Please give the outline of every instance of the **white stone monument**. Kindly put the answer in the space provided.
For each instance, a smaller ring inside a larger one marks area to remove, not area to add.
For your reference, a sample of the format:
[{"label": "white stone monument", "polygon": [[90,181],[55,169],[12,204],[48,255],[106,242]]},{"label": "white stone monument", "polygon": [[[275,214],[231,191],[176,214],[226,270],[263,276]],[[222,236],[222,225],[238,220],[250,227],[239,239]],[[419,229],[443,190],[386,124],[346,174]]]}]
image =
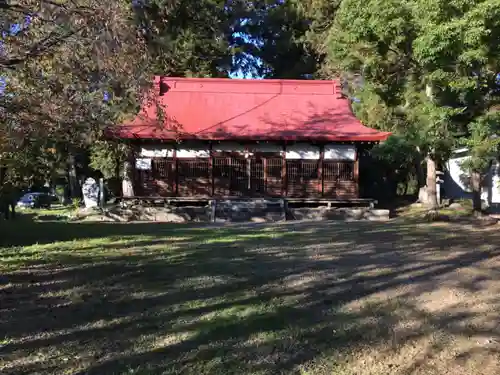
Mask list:
[{"label": "white stone monument", "polygon": [[85,206],[87,208],[97,207],[99,203],[99,186],[95,179],[91,178],[87,178],[82,186],[82,193]]},{"label": "white stone monument", "polygon": [[134,195],[132,179],[133,181],[133,168],[132,164],[128,161],[127,160],[124,164],[123,176],[122,185],[122,191],[123,197],[133,197]]}]

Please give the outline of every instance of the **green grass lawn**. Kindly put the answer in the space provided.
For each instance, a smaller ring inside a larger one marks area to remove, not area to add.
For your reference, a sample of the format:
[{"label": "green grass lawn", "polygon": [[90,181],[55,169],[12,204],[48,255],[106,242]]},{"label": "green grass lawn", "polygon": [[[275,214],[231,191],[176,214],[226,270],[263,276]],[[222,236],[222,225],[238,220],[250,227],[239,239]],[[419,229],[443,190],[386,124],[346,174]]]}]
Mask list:
[{"label": "green grass lawn", "polygon": [[388,223],[296,223],[223,226],[148,224],[69,223],[62,221],[0,222],[0,374],[102,375],[107,374],[350,374],[482,374],[491,375],[500,373],[500,270],[500,235],[496,227],[479,230],[464,224],[420,224],[399,220]]},{"label": "green grass lawn", "polygon": [[[460,204],[461,208],[454,209],[447,207],[443,207],[438,210],[439,214],[447,216],[451,219],[455,219],[466,218],[471,217],[473,212],[472,208],[472,204],[471,200],[460,200],[456,202]],[[399,217],[407,219],[416,220],[420,219],[425,217],[429,210],[425,206],[421,206],[415,207],[411,205],[406,204],[394,210],[394,213]]]}]

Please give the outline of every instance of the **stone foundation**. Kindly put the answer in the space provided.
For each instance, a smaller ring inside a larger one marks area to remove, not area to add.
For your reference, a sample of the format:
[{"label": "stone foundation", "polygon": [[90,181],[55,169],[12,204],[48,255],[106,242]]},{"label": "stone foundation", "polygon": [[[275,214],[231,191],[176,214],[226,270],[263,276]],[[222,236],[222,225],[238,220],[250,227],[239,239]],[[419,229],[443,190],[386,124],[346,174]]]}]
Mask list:
[{"label": "stone foundation", "polygon": [[103,210],[96,209],[92,210],[83,210],[77,213],[72,220],[96,221],[129,222],[136,221],[153,222],[172,222],[176,223],[197,222],[211,222],[211,211],[210,207],[201,207],[197,206],[191,207],[146,207],[135,205],[128,207],[112,206],[104,208]]},{"label": "stone foundation", "polygon": [[178,207],[174,206],[164,207],[147,207],[135,206],[128,208],[122,209],[122,216],[126,216],[128,221],[144,221],[167,222],[174,222],[178,223],[191,222],[210,222],[211,212],[210,207],[202,206],[203,207],[194,206]]},{"label": "stone foundation", "polygon": [[192,222],[275,222],[289,220],[308,220],[312,221],[339,220],[351,221],[358,220],[381,221],[389,220],[389,210],[353,207],[349,208],[308,207],[296,208],[287,208],[284,199],[258,199],[256,200],[231,200],[211,201],[207,206],[170,206],[150,207],[137,204],[126,206],[110,206],[103,209],[83,210],[74,217],[75,220],[129,222],[134,221],[183,223]]},{"label": "stone foundation", "polygon": [[310,220],[314,221],[331,220],[345,220],[349,221],[354,220],[384,221],[390,219],[390,211],[388,210],[365,208],[338,208],[317,207],[313,208],[288,208],[288,219],[293,220]]},{"label": "stone foundation", "polygon": [[282,199],[259,199],[257,200],[221,200],[216,202],[214,208],[215,222],[269,222],[286,221],[284,202]]}]

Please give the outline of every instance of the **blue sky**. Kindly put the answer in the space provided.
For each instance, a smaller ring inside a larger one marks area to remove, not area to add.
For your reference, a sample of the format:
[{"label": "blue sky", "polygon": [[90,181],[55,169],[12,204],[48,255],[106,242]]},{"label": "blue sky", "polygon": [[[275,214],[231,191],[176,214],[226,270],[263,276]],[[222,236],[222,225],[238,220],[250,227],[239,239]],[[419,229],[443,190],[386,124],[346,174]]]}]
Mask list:
[{"label": "blue sky", "polygon": [[[256,71],[252,72],[243,72],[240,68],[234,73],[230,73],[230,78],[245,79],[262,78],[258,76]],[[234,33],[233,36],[242,38],[246,43],[252,43],[257,46],[262,46],[262,42],[258,40],[252,38],[248,35],[243,33]],[[258,59],[248,54],[245,54],[245,57],[253,63],[260,67],[262,62]],[[235,63],[235,58],[233,58],[233,63]]]},{"label": "blue sky", "polygon": [[[251,79],[255,77],[251,76],[253,75],[248,73],[246,74],[240,71],[239,71],[235,73],[230,73],[229,77],[235,79]],[[1,87],[0,89],[1,91]]]},{"label": "blue sky", "polygon": [[[257,73],[245,72],[241,71],[243,70],[238,70],[234,73],[230,73],[229,76],[230,78],[237,79],[260,79],[263,77],[259,77],[255,74]],[[258,61],[257,64],[259,64]]]}]

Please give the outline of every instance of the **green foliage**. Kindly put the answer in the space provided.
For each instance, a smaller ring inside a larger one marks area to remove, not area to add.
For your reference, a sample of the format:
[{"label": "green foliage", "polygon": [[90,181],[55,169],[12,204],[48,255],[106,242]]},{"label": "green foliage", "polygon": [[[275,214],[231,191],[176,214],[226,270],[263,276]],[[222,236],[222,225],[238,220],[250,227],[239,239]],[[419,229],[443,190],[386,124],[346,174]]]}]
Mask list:
[{"label": "green foliage", "polygon": [[470,136],[462,140],[461,144],[469,149],[469,157],[463,163],[462,168],[468,171],[470,170],[481,173],[485,173],[491,164],[492,161],[497,159],[499,154],[500,139],[498,136],[500,129],[500,112],[490,112],[479,118],[475,121],[469,124],[469,128]]},{"label": "green foliage", "polygon": [[410,93],[414,97],[408,100],[409,105],[405,113],[408,126],[403,130],[407,133],[406,136],[411,137],[415,143],[424,155],[430,155],[434,159],[440,161],[447,160],[454,144],[454,116],[459,115],[463,109],[440,105],[435,102],[428,99],[424,93]]},{"label": "green foliage", "polygon": [[71,199],[73,200],[71,201],[73,208],[74,211],[77,211],[82,205],[82,200],[79,198],[75,198],[77,197]]},{"label": "green foliage", "polygon": [[231,5],[223,0],[172,1],[168,0],[154,0],[147,2],[143,2],[143,6],[137,8],[136,16],[143,32],[148,49],[153,58],[152,64],[155,73],[161,75],[211,77],[212,76],[227,77],[231,69],[233,51],[231,47],[233,26],[238,23],[238,14],[233,14],[233,8],[237,5]]},{"label": "green foliage", "polygon": [[[19,3],[7,3],[0,18],[0,26],[4,31],[12,25],[20,22],[23,26],[17,34],[5,37],[3,41],[5,52],[0,59],[0,67],[7,82],[5,93],[0,96],[0,110],[10,115],[0,117],[0,156],[5,162],[11,177],[17,180],[38,179],[48,180],[55,171],[64,169],[69,150],[84,149],[102,136],[104,129],[115,124],[125,114],[136,110],[139,96],[151,85],[149,70],[149,55],[134,20],[134,12],[128,1],[103,2],[92,0],[84,0],[80,2],[43,2],[32,0]],[[24,21],[27,14],[31,15],[30,23]],[[106,92],[109,97],[108,101],[103,100]]]},{"label": "green foliage", "polygon": [[414,145],[409,142],[405,138],[397,136],[391,136],[383,143],[377,145],[373,148],[372,153],[377,159],[384,161],[388,165],[396,168],[396,171],[410,168],[415,158],[416,151]]},{"label": "green foliage", "polygon": [[306,35],[311,26],[311,15],[313,11],[309,2],[293,1],[259,0],[250,2],[241,1],[236,8],[240,20],[234,27],[233,47],[235,51],[235,63],[238,70],[267,78],[279,78],[283,79],[310,78],[318,75],[319,64],[319,55],[306,41]]},{"label": "green foliage", "polygon": [[383,143],[377,145],[371,150],[371,154],[377,167],[378,173],[385,178],[385,183],[387,188],[392,189],[391,194],[398,194],[402,195],[407,193],[416,193],[415,188],[410,192],[408,186],[415,183],[417,171],[416,170],[416,160],[418,160],[418,154],[414,144],[405,137],[399,136],[391,136]]},{"label": "green foliage", "polygon": [[[18,181],[50,179],[65,169],[70,150],[90,150],[91,166],[108,178],[115,176],[125,152],[119,145],[102,141],[103,130],[136,112],[142,94],[150,88],[152,73],[182,76],[225,76],[237,70],[270,78],[306,78],[344,76],[348,97],[360,99],[351,108],[365,125],[392,132],[397,136],[375,149],[373,155],[401,179],[403,173],[415,173],[426,156],[441,162],[447,158],[452,147],[459,144],[469,147],[473,156],[467,169],[483,170],[497,151],[497,116],[493,110],[500,100],[496,77],[500,69],[500,0],[334,0],[267,0],[247,1],[203,0],[199,1],[153,0],[132,8],[128,1],[101,2],[94,0],[61,3],[29,0],[19,3],[1,2],[0,29],[7,32],[14,23],[22,25],[15,35],[3,36],[4,53],[0,57],[0,67],[8,82],[5,95],[0,96],[0,156],[9,169],[9,179]],[[109,101],[103,101],[104,92],[109,93]]]},{"label": "green foliage", "polygon": [[[0,67],[7,82],[5,94],[0,96],[0,155],[10,174],[17,180],[36,179],[49,180],[54,173],[66,173],[68,153],[84,153],[90,148],[93,166],[107,176],[115,175],[116,164],[121,158],[121,148],[102,141],[104,130],[119,123],[136,112],[144,94],[150,89],[152,73],[186,76],[228,76],[232,53],[229,47],[236,18],[222,0],[190,1],[152,1],[133,8],[128,0],[102,2],[94,0],[84,0],[77,2],[47,2],[36,0],[29,0],[18,3],[3,3],[0,18],[0,28],[8,33],[12,24],[22,24],[16,35],[9,35],[3,38],[4,53],[0,55]],[[54,148],[55,154],[45,153],[45,148]]]},{"label": "green foliage", "polygon": [[62,203],[64,202],[65,194],[66,191],[64,186],[59,185],[55,187],[55,193],[58,198],[61,204]]},{"label": "green foliage", "polygon": [[366,83],[361,87],[347,87],[347,95],[352,98],[355,97],[357,100],[352,105],[353,111],[357,117],[362,122],[367,125],[383,131],[390,131],[398,133],[399,129],[402,132],[408,128],[405,117],[395,108],[391,107],[385,103],[377,93],[373,85]]},{"label": "green foliage", "polygon": [[5,175],[6,180],[21,189],[36,185],[42,186],[47,182],[51,181],[58,175],[64,172],[65,168],[66,158],[64,154],[58,151],[56,145],[51,140],[38,138],[27,136],[23,143],[15,150],[3,153],[2,157],[7,168]]},{"label": "green foliage", "polygon": [[[418,165],[426,157],[438,162],[446,160],[452,148],[459,143],[470,147],[472,155],[470,168],[483,170],[497,151],[498,142],[491,136],[498,131],[490,113],[499,103],[500,96],[496,80],[500,67],[500,4],[498,0],[401,0],[343,0],[328,23],[323,21],[324,29],[312,28],[308,35],[308,40],[323,56],[323,71],[332,74],[343,73],[351,84],[355,75],[361,76],[364,83],[362,90],[350,90],[349,96],[358,98],[360,102],[353,105],[354,112],[366,125],[393,132],[418,151],[415,161]],[[400,144],[393,148],[390,142],[383,154],[383,159],[395,164],[395,169],[401,165]],[[321,23],[321,14],[316,22]]]},{"label": "green foliage", "polygon": [[414,33],[410,18],[409,10],[405,3],[391,0],[373,0],[368,2],[357,0],[343,0],[331,25],[325,33],[323,39],[318,47],[326,53],[324,64],[328,66],[327,70],[335,72],[354,72],[362,74],[366,82],[370,84],[383,101],[389,105],[394,106],[402,103],[401,89],[405,82],[404,77],[411,72],[410,56],[407,45]]},{"label": "green foliage", "polygon": [[116,178],[124,161],[126,160],[128,153],[128,146],[117,142],[105,141],[101,140],[101,141],[94,142],[90,148],[90,166],[96,170],[100,171],[103,175],[105,179]]},{"label": "green foliage", "polygon": [[[359,0],[343,0],[321,46],[327,53],[325,64],[333,66],[338,71],[357,72],[363,75],[365,81],[373,87],[373,91],[389,106],[405,108],[412,104],[407,102],[409,95],[425,93],[427,88],[431,88],[432,99],[439,106],[448,105],[455,108],[461,108],[482,98],[493,89],[494,79],[499,67],[494,57],[498,56],[500,41],[499,36],[500,22],[496,15],[499,11],[495,0],[456,1],[452,2],[419,0],[401,2],[393,0],[373,0],[366,2]],[[420,98],[422,105],[429,96],[425,95]]]}]

